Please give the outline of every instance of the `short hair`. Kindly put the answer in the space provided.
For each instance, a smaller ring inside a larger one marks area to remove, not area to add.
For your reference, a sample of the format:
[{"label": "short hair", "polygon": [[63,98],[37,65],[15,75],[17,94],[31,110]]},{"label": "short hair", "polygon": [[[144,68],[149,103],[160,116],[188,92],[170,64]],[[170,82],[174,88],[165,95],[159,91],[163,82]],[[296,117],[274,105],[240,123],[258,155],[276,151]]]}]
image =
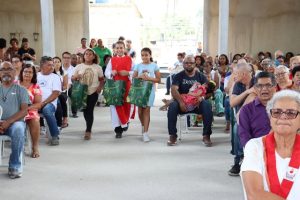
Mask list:
[{"label": "short hair", "polygon": [[269,51],[265,52],[266,56],[267,54],[269,58],[272,59],[272,55],[271,52],[267,52]]},{"label": "short hair", "polygon": [[0,38],[0,49],[6,48],[6,40],[4,38]]},{"label": "short hair", "polygon": [[177,56],[184,57],[184,54],[182,53],[178,53]]},{"label": "short hair", "polygon": [[300,66],[295,66],[292,71],[292,76],[294,79],[295,74],[300,71]]},{"label": "short hair", "polygon": [[10,38],[10,43],[12,46],[12,42],[16,42],[17,46],[19,43],[19,42],[16,38],[12,38],[11,40]]},{"label": "short hair", "polygon": [[40,67],[42,67],[45,63],[49,61],[53,61],[53,58],[48,56],[42,56],[40,62]]},{"label": "short hair", "polygon": [[246,70],[250,73],[253,71],[252,68],[248,63],[242,62],[243,63],[238,63],[237,65],[237,69],[240,70]]},{"label": "short hair", "polygon": [[66,51],[62,53],[62,57],[66,54],[70,56],[71,56],[71,53],[67,51]]},{"label": "short hair", "polygon": [[105,54],[103,58],[103,62],[104,64],[106,60],[109,56],[111,59],[112,56],[108,54]]},{"label": "short hair", "polygon": [[33,76],[31,80],[31,83],[36,84],[37,82],[37,73],[34,65],[29,64],[25,64],[25,66],[24,64],[20,72],[19,77],[20,82],[24,81],[23,80],[23,73],[24,69],[28,68],[32,68],[33,72]]},{"label": "short hair", "polygon": [[263,71],[259,73],[255,76],[254,83],[255,84],[257,84],[258,80],[258,79],[263,78],[270,78],[273,86],[277,85],[276,84],[276,81],[275,76],[271,73]]},{"label": "short hair", "polygon": [[268,101],[266,108],[267,114],[268,112],[269,118],[271,115],[270,110],[274,108],[275,103],[280,100],[286,98],[288,98],[295,101],[298,105],[300,108],[300,97],[299,93],[293,90],[286,89],[275,93],[272,98],[272,99]]},{"label": "short hair", "polygon": [[126,42],[131,44],[133,42],[129,39],[127,40],[126,41]]},{"label": "short hair", "polygon": [[12,62],[6,61],[5,61],[0,64],[0,68],[1,68],[5,65],[9,65],[10,67],[14,69],[14,68],[11,63]]},{"label": "short hair", "polygon": [[99,57],[98,56],[93,49],[89,48],[88,48],[84,51],[83,58],[83,62],[84,64],[85,60],[84,56],[87,51],[88,51],[92,52],[95,58],[93,60],[94,65],[95,64],[99,64]]},{"label": "short hair", "polygon": [[118,41],[124,41],[125,39],[125,37],[121,36],[118,38]]},{"label": "short hair", "polygon": [[289,68],[288,68],[284,65],[280,65],[274,70],[278,70],[282,69],[285,71],[283,72],[289,73]]},{"label": "short hair", "polygon": [[13,58],[18,58],[22,63],[22,59],[20,55],[18,54],[14,54],[11,58],[11,62]]},{"label": "short hair", "polygon": [[28,38],[22,38],[22,43],[27,42],[29,42]]},{"label": "short hair", "polygon": [[86,40],[87,40],[87,38],[83,38],[85,37],[81,38],[81,41]]},{"label": "short hair", "polygon": [[294,62],[294,60],[299,60],[300,62],[300,56],[294,56],[290,58],[290,63]]}]

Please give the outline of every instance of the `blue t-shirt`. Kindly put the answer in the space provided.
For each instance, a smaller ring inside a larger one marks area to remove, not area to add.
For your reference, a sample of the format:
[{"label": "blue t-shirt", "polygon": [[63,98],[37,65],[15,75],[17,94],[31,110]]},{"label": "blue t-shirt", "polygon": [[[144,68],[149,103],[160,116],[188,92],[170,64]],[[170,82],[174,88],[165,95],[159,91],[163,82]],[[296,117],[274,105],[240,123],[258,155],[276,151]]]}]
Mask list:
[{"label": "blue t-shirt", "polygon": [[174,76],[172,83],[172,85],[175,85],[179,87],[178,90],[179,93],[181,94],[185,94],[189,93],[189,90],[195,82],[199,82],[201,84],[207,83],[208,82],[206,77],[205,75],[201,73],[196,71],[194,75],[195,76],[190,77],[184,72],[186,71],[182,71],[178,73]]},{"label": "blue t-shirt", "polygon": [[[141,63],[137,65],[134,66],[134,71],[137,71],[138,73],[138,75],[140,75],[145,72],[148,72],[148,76],[153,78],[157,77],[155,76],[155,72],[159,71],[157,64],[152,62],[153,63],[147,64],[145,64]],[[152,90],[149,98],[148,105],[149,107],[153,106],[155,97],[155,85],[153,84]]]}]

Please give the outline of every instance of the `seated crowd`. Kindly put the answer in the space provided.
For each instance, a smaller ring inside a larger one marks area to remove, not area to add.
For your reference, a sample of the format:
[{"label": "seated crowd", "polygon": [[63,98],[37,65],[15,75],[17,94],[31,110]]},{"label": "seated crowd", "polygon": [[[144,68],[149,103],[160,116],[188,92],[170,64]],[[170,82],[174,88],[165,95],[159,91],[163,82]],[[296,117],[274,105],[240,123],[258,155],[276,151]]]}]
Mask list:
[{"label": "seated crowd", "polygon": [[[280,147],[285,141],[292,147],[294,142],[299,142],[295,134],[300,131],[299,119],[300,105],[299,99],[300,87],[300,56],[289,52],[284,55],[282,51],[277,50],[273,60],[270,52],[259,52],[256,58],[244,53],[234,55],[231,60],[224,54],[214,57],[201,53],[195,56],[178,53],[176,63],[168,69],[171,73],[167,80],[167,95],[173,95],[171,100],[163,100],[167,105],[160,110],[167,110],[168,131],[169,137],[167,144],[171,146],[177,145],[177,116],[181,114],[195,113],[199,116],[189,120],[188,124],[193,127],[203,123],[202,141],[206,147],[212,147],[212,124],[215,116],[220,117],[225,117],[224,132],[231,135],[231,152],[234,156],[233,164],[228,174],[232,176],[239,176],[241,171],[247,197],[257,195],[262,198],[272,194],[258,193],[263,185],[260,180],[261,174],[265,168],[259,168],[252,163],[261,164],[262,160],[256,159],[253,154],[263,155],[263,140],[253,138],[266,138],[270,143],[270,153],[275,142]],[[11,47],[2,54],[0,72],[1,84],[0,103],[3,110],[0,125],[0,133],[10,136],[12,140],[12,152],[9,162],[9,177],[14,178],[21,177],[22,167],[20,157],[24,144],[25,122],[28,126],[32,142],[32,158],[40,157],[39,146],[39,140],[45,121],[49,129],[49,145],[59,145],[59,135],[62,128],[68,127],[68,108],[67,99],[72,93],[72,84],[79,81],[88,85],[86,104],[83,113],[86,124],[84,139],[90,141],[92,134],[92,127],[94,119],[94,108],[98,101],[106,79],[123,80],[126,86],[125,100],[130,87],[130,76],[156,83],[160,82],[159,68],[152,60],[151,51],[148,47],[141,50],[142,63],[134,65],[135,52],[131,47],[131,40],[127,41],[127,47],[121,39],[114,44],[113,53],[103,45],[102,39],[92,40],[89,48],[85,38],[81,38],[81,47],[77,48],[75,54],[64,52],[61,58],[43,56],[40,60],[39,66],[32,64],[36,61],[35,51],[29,47],[29,41],[25,37],[20,48],[16,39],[10,41]],[[128,131],[131,105],[127,102],[120,106],[111,106],[112,124],[117,138],[121,138],[123,132]],[[138,107],[139,118],[141,123],[144,142],[149,142],[150,109],[153,105],[155,88],[153,83],[152,93],[149,102],[146,107]],[[283,158],[290,158],[294,151],[291,147],[288,151],[280,149],[277,153]],[[278,191],[271,186],[270,191],[280,196],[290,194]],[[77,118],[77,107],[71,107],[71,117]],[[292,190],[290,195],[297,195],[297,191]],[[266,137],[272,131],[273,137]]]}]

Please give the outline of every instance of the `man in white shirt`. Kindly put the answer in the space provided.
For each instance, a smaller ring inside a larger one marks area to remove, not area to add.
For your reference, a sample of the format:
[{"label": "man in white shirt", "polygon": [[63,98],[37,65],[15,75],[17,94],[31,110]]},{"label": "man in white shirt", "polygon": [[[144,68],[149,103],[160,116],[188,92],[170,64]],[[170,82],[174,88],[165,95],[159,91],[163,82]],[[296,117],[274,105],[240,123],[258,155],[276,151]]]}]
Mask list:
[{"label": "man in white shirt", "polygon": [[[62,67],[65,75],[66,73],[68,77],[68,95],[71,96],[72,92],[72,82],[71,77],[73,76],[75,68],[76,67],[71,65],[71,60],[72,54],[68,52],[63,52],[62,54],[62,58],[63,62]],[[71,107],[72,112],[72,116],[73,118],[77,118],[77,109],[75,107]]]},{"label": "man in white shirt", "polygon": [[54,146],[55,145],[59,145],[59,140],[58,136],[59,134],[59,130],[57,126],[55,115],[55,113],[57,105],[57,98],[59,95],[61,91],[61,82],[59,76],[53,73],[52,74],[54,67],[53,60],[52,58],[47,56],[43,56],[40,62],[41,72],[38,73],[37,77],[37,81],[39,85],[42,92],[42,102],[41,109],[42,113],[48,124],[51,136],[51,139],[49,139],[49,144]]}]

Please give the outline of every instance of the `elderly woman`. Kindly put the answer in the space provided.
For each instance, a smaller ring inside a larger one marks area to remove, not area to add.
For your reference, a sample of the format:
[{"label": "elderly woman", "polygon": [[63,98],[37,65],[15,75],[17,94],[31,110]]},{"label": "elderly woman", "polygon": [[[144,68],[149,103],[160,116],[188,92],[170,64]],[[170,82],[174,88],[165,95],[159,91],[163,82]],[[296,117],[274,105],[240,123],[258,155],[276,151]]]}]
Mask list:
[{"label": "elderly woman", "polygon": [[282,65],[279,65],[275,70],[275,74],[277,85],[277,91],[279,91],[285,89],[291,89],[293,85],[293,83],[291,79],[290,81],[289,74],[289,70],[286,66]]},{"label": "elderly woman", "polygon": [[271,126],[273,131],[266,136],[250,140],[246,145],[244,152],[244,160],[241,169],[241,174],[245,192],[245,199],[251,200],[254,199],[264,199],[281,200],[285,199],[290,200],[299,200],[300,194],[300,174],[299,170],[300,160],[300,134],[297,134],[300,128],[300,94],[291,90],[284,90],[275,94],[271,100],[268,103],[266,108],[270,118]]}]

